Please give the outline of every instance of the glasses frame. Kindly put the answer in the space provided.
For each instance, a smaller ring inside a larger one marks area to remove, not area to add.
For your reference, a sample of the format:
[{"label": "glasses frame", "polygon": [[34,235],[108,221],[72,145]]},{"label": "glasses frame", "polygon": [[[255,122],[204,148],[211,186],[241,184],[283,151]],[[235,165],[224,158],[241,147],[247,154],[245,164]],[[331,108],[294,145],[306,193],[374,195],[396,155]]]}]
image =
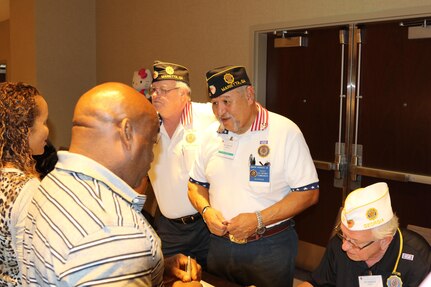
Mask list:
[{"label": "glasses frame", "polygon": [[163,96],[170,92],[170,91],[175,90],[181,88],[179,87],[175,87],[170,89],[158,88],[150,87],[149,92],[150,95],[153,95],[154,93],[159,96]]},{"label": "glasses frame", "polygon": [[341,223],[340,223],[335,227],[334,228],[335,233],[343,242],[346,241],[352,246],[352,247],[361,251],[375,242],[376,240],[371,241],[367,243],[363,246],[362,247],[351,241],[350,239],[346,238],[342,232],[341,227]]}]

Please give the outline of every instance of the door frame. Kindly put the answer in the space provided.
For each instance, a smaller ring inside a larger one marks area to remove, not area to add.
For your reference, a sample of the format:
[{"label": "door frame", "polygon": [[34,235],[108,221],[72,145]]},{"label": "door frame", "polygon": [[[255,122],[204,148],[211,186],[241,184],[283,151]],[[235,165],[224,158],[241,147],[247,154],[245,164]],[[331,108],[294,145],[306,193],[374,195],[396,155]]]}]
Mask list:
[{"label": "door frame", "polygon": [[[355,115],[354,111],[356,103],[357,73],[357,63],[351,62],[350,58],[356,58],[358,52],[358,48],[357,44],[360,40],[360,36],[356,31],[358,24],[393,21],[416,18],[427,18],[431,17],[431,12],[423,12],[427,10],[422,8],[421,11],[398,11],[399,14],[380,15],[377,17],[358,18],[344,21],[341,19],[334,19],[331,22],[326,19],[321,22],[315,20],[309,21],[297,21],[284,24],[277,24],[252,27],[251,36],[253,51],[252,56],[254,84],[258,100],[262,105],[266,106],[266,92],[267,34],[272,32],[296,30],[303,30],[323,27],[340,26],[349,26],[349,34],[354,35],[349,38],[349,44],[352,48],[348,48],[349,66],[350,72],[347,79],[347,83],[346,98],[348,106],[345,117],[347,129],[344,141],[345,145],[349,150],[346,154],[356,154],[350,150],[354,147],[358,147],[355,142],[354,129],[351,129],[355,120]],[[349,172],[345,177],[342,187],[343,201],[350,191],[359,187],[350,180],[351,172],[356,177],[360,175],[387,179],[404,182],[413,182],[431,185],[431,175],[411,174],[397,171],[377,169],[354,164],[349,167]],[[325,162],[315,161],[315,164],[318,169],[329,170],[335,170],[337,165],[333,162]]]}]

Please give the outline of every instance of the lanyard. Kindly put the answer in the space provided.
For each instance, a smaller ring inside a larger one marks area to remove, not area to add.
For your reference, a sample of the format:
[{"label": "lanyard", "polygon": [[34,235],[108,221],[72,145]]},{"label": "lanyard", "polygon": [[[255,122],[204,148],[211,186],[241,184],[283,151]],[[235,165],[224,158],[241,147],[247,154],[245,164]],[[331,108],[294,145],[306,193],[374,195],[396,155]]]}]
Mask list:
[{"label": "lanyard", "polygon": [[399,234],[400,239],[400,243],[398,255],[394,268],[392,272],[392,275],[388,277],[387,282],[387,286],[402,286],[401,273],[397,271],[398,266],[400,258],[402,253],[403,245],[403,237],[401,232],[399,228],[397,230]]},{"label": "lanyard", "polygon": [[401,275],[400,273],[396,271],[399,263],[400,258],[402,253],[403,245],[403,238],[402,234],[399,229],[399,227],[397,230],[399,234],[400,238],[400,243],[398,256],[393,270],[392,273],[395,274]]}]

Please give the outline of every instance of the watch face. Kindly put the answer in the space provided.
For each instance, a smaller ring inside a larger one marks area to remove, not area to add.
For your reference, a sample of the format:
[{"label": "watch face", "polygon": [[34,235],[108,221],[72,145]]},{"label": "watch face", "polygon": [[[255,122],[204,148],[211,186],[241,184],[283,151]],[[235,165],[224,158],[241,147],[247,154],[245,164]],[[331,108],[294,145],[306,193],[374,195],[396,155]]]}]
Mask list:
[{"label": "watch face", "polygon": [[260,235],[264,234],[266,230],[266,227],[260,227],[262,228],[258,228],[256,231],[257,234]]}]

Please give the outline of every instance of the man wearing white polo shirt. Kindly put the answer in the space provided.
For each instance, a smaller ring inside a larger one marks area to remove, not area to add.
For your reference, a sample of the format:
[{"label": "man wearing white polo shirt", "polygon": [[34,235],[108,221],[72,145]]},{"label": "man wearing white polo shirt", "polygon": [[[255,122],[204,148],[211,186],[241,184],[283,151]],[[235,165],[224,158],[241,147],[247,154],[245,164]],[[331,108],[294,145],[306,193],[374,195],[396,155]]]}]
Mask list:
[{"label": "man wearing white polo shirt", "polygon": [[207,72],[207,82],[214,113],[218,119],[218,131],[209,132],[202,143],[200,152],[190,173],[189,198],[197,210],[202,213],[208,227],[212,233],[208,258],[208,271],[242,285],[249,285],[278,287],[287,287],[293,285],[294,262],[297,252],[297,236],[294,226],[293,217],[318,201],[319,186],[317,173],[304,137],[295,123],[280,115],[270,112],[256,102],[254,90],[243,66],[225,66]]},{"label": "man wearing white polo shirt", "polygon": [[155,218],[155,224],[156,230],[162,241],[162,249],[165,256],[169,256],[180,253],[192,256],[205,268],[209,242],[209,232],[201,216],[191,204],[187,195],[187,186],[190,169],[200,145],[202,131],[216,121],[209,103],[201,103],[191,102],[190,96],[191,92],[189,84],[189,73],[187,68],[178,64],[156,61],[153,66],[153,81],[150,91],[152,102],[159,114],[160,120],[160,132],[158,141],[154,148],[154,159],[149,172],[149,176],[161,214]]}]

